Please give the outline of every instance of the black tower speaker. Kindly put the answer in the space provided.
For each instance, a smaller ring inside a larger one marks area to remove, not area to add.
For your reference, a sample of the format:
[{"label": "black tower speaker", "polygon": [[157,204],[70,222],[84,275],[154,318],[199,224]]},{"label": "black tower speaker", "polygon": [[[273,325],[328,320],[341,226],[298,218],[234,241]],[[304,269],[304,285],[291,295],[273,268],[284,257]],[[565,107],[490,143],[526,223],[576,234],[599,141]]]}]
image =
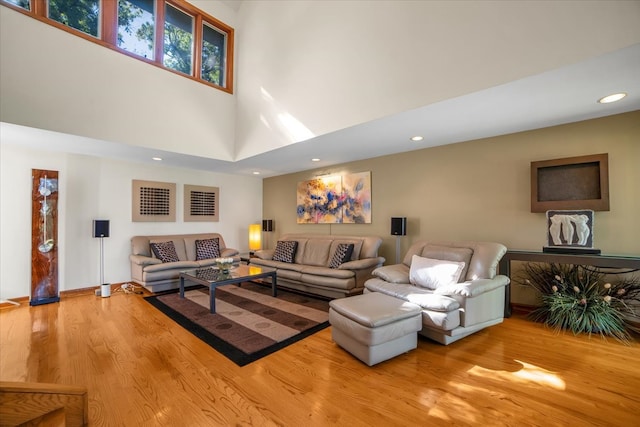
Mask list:
[{"label": "black tower speaker", "polygon": [[274,221],[272,220],[262,220],[262,231],[267,232],[271,232],[273,231]]},{"label": "black tower speaker", "polygon": [[94,220],[93,223],[93,237],[99,238],[100,237],[109,237],[109,220]]},{"label": "black tower speaker", "polygon": [[391,220],[391,235],[402,236],[406,235],[406,217],[392,217]]}]

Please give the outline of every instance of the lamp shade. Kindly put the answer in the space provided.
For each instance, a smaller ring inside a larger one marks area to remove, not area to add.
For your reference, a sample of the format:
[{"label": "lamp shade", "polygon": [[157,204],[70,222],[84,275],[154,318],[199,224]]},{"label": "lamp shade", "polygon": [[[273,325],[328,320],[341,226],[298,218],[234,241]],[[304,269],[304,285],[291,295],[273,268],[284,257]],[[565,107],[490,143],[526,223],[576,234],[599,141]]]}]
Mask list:
[{"label": "lamp shade", "polygon": [[261,224],[250,224],[249,227],[249,251],[253,251],[261,249]]}]

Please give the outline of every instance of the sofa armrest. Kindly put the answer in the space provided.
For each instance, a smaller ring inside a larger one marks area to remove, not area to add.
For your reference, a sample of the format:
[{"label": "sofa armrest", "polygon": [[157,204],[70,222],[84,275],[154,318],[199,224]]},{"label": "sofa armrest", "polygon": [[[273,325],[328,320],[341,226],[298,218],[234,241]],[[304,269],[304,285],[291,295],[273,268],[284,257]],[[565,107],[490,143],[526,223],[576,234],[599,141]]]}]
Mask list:
[{"label": "sofa armrest", "polygon": [[254,252],[254,256],[258,258],[268,260],[272,260],[275,250],[273,249],[263,249]]},{"label": "sofa armrest", "polygon": [[346,262],[341,264],[337,269],[348,270],[361,270],[374,268],[384,263],[385,258],[381,257],[374,258],[367,258],[356,260]]},{"label": "sofa armrest", "polygon": [[435,294],[444,295],[458,295],[466,297],[475,297],[507,285],[510,283],[510,279],[504,275],[498,275],[491,279],[478,279],[461,283],[452,284],[438,287],[434,292]]},{"label": "sofa armrest", "polygon": [[234,257],[234,256],[239,254],[239,251],[236,249],[228,247],[222,250],[221,251],[220,256],[223,257]]},{"label": "sofa armrest", "polygon": [[376,269],[371,274],[387,282],[392,283],[401,283],[406,284],[410,283],[410,268],[403,264],[394,264],[380,267]]},{"label": "sofa armrest", "polygon": [[144,256],[142,255],[130,255],[129,257],[131,262],[134,264],[142,266],[160,264],[163,262],[161,260],[156,258]]}]

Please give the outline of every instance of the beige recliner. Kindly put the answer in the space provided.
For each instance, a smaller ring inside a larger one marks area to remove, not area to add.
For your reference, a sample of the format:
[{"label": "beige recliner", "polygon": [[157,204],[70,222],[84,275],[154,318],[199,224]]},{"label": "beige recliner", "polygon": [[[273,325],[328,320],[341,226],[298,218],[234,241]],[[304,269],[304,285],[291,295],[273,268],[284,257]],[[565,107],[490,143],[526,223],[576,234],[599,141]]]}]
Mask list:
[{"label": "beige recliner", "polygon": [[486,327],[501,323],[504,317],[505,307],[505,287],[511,282],[507,276],[496,274],[499,261],[508,249],[500,243],[467,241],[453,242],[434,242],[420,241],[410,247],[401,264],[382,266],[372,272],[374,277],[365,282],[365,292],[379,292],[420,306],[422,310],[422,328],[420,334],[446,345],[465,337]]}]

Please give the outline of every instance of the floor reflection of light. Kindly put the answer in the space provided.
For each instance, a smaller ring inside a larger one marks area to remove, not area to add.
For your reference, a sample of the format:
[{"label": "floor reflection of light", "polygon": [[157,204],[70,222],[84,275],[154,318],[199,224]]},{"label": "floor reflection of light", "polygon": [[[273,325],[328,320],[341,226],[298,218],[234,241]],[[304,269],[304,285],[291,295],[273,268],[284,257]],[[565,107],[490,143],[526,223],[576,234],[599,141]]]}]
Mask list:
[{"label": "floor reflection of light", "polygon": [[[449,408],[455,407],[457,409],[454,415],[457,422],[461,420],[470,423],[475,423],[478,419],[476,415],[477,410],[469,402],[454,394],[437,389],[429,389],[422,392],[420,396],[420,402],[425,408],[429,408],[427,412],[429,416],[450,422],[452,421],[452,415]],[[464,393],[471,391],[478,391],[486,394],[485,388],[480,390],[476,387],[469,386],[461,383],[449,383]]]},{"label": "floor reflection of light", "polygon": [[515,372],[491,370],[476,365],[468,371],[470,374],[485,377],[490,377],[502,380],[521,383],[533,383],[544,386],[553,388],[559,390],[565,390],[567,384],[555,373],[531,364],[517,360],[514,360],[522,365],[521,369]]},{"label": "floor reflection of light", "polygon": [[[427,408],[429,416],[448,422],[453,420],[474,423],[482,418],[479,408],[475,407],[472,399],[468,399],[469,396],[491,394],[490,389],[483,386],[476,386],[463,382],[448,382],[447,391],[439,389],[428,389],[421,392],[419,399],[420,404]],[[514,360],[522,366],[517,372],[493,370],[476,365],[468,371],[469,375],[490,379],[521,384],[533,384],[560,390],[564,390],[566,386],[565,382],[555,373],[525,362]],[[458,408],[454,415],[445,409],[452,407]]]}]

